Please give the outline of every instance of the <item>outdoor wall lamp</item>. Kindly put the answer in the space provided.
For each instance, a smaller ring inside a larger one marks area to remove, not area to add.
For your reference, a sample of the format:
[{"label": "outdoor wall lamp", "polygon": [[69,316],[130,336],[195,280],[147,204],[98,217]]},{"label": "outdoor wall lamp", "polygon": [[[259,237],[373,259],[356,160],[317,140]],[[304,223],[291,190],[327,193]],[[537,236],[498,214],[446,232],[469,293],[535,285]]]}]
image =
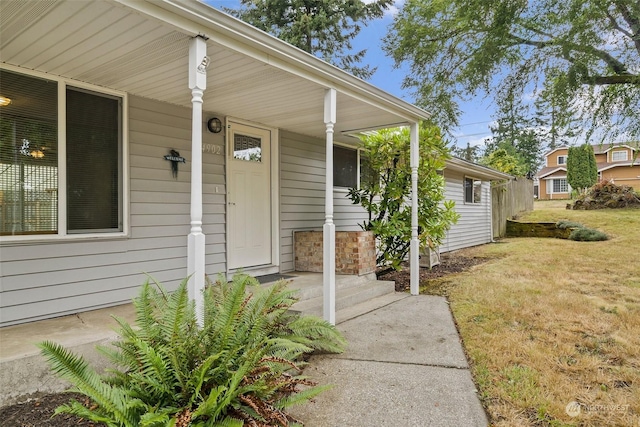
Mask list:
[{"label": "outdoor wall lamp", "polygon": [[217,133],[221,132],[222,128],[222,124],[220,119],[216,117],[212,118],[207,121],[207,126],[208,130],[212,133]]}]

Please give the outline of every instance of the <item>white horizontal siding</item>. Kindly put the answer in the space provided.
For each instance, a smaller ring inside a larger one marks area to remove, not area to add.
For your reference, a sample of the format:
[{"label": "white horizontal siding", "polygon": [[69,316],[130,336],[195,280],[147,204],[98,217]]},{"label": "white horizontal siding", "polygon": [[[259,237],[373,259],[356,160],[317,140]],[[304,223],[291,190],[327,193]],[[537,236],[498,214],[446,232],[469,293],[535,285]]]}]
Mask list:
[{"label": "white horizontal siding", "polygon": [[[190,230],[191,109],[131,96],[129,102],[130,236],[112,239],[76,240],[58,240],[45,243],[30,243],[0,246],[1,269],[0,274],[0,326],[53,317],[128,302],[135,295],[148,274],[172,289],[186,276],[187,236]],[[203,230],[206,236],[205,259],[207,273],[212,276],[225,270],[225,157],[204,152],[203,157]],[[162,158],[173,148],[188,160],[180,164],[177,177],[172,176],[169,162]],[[224,146],[223,135],[203,132],[203,143]]]},{"label": "white horizontal siding", "polygon": [[490,182],[482,181],[482,186],[481,203],[476,204],[464,202],[464,175],[445,170],[444,174],[445,180],[445,196],[447,200],[451,200],[455,202],[455,210],[460,216],[458,222],[449,230],[441,248],[441,252],[446,252],[487,243],[491,242],[491,238]]},{"label": "white horizontal siding", "polygon": [[[325,141],[283,131],[280,134],[280,248],[281,272],[294,271],[293,232],[301,230],[322,230],[325,216]],[[334,190],[334,221],[337,231],[345,231],[360,230],[359,224],[366,218],[366,212],[358,205],[353,205],[346,195],[346,191],[338,189]]]}]

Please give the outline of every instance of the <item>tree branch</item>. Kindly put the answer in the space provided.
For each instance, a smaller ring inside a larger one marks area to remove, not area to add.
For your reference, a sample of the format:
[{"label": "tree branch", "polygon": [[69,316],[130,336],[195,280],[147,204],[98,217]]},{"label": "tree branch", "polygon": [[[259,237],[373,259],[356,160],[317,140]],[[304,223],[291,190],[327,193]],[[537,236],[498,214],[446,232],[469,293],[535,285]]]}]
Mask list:
[{"label": "tree branch", "polygon": [[631,37],[636,47],[637,52],[640,54],[640,20],[637,16],[630,12],[628,8],[618,0],[614,2],[617,10],[618,10],[631,29],[633,33]]},{"label": "tree branch", "polygon": [[618,23],[613,15],[607,10],[605,10],[605,12],[611,23],[613,27],[617,30],[621,32],[625,35],[630,38],[633,38],[633,34],[625,29],[621,26]]},{"label": "tree branch", "polygon": [[530,40],[511,34],[508,35],[515,41],[519,43],[535,47],[540,49],[551,46],[566,46],[572,50],[585,53],[590,54],[604,61],[612,70],[617,75],[627,75],[629,73],[625,65],[609,53],[591,46],[583,46],[569,42],[557,41],[558,40],[544,41]]},{"label": "tree branch", "polygon": [[625,75],[601,76],[596,76],[590,77],[588,83],[592,83],[596,85],[610,85],[625,84],[640,85],[640,75],[624,74]]}]

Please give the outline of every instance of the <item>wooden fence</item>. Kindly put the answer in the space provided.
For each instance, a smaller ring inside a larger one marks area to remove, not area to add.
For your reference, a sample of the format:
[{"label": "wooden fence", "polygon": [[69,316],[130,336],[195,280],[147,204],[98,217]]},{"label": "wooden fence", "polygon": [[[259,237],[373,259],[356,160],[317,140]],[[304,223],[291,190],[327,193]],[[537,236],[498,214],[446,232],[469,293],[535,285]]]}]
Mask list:
[{"label": "wooden fence", "polygon": [[507,219],[510,219],[519,213],[533,210],[533,181],[525,178],[519,178],[515,180],[494,183],[491,188],[492,194],[492,206],[493,238],[505,237]]}]

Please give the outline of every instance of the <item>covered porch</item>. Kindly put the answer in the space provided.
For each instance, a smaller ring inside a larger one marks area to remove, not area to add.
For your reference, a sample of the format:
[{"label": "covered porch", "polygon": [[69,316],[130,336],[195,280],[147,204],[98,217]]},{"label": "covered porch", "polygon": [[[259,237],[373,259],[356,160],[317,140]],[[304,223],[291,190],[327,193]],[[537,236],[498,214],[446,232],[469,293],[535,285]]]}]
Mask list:
[{"label": "covered porch", "polygon": [[[3,262],[3,307],[0,325],[11,325],[123,304],[133,296],[142,270],[169,285],[191,274],[191,295],[197,301],[206,274],[231,273],[240,268],[253,273],[291,273],[294,269],[291,249],[293,229],[323,229],[323,315],[329,322],[336,323],[335,227],[358,227],[337,216],[334,208],[333,143],[355,146],[357,132],[388,127],[412,126],[412,182],[417,190],[418,124],[428,113],[287,44],[206,5],[190,0],[139,1],[135,0],[103,0],[91,2],[13,2],[3,7],[0,43],[3,70],[59,83],[59,110],[64,112],[64,88],[68,85],[91,91],[107,91],[122,100],[121,228],[114,234],[73,235],[66,230],[64,190],[59,193],[58,227],[53,235],[3,235],[0,252]],[[268,195],[269,258],[251,265],[232,264],[233,228],[230,223],[236,201],[230,167],[233,156],[232,136],[235,127],[258,128],[270,137]],[[322,160],[314,158],[318,180],[305,181],[313,192],[313,201],[302,187],[290,190],[280,183],[298,180],[308,166],[296,163],[306,148],[300,141],[323,141]],[[418,294],[417,207],[414,203],[412,250],[412,293]],[[62,189],[65,177],[64,126],[59,126],[57,159]],[[178,150],[185,163],[178,164],[176,176],[167,175],[169,150]],[[207,126],[212,118],[220,118],[222,127],[217,134]],[[285,172],[283,164],[294,165]]]}]

